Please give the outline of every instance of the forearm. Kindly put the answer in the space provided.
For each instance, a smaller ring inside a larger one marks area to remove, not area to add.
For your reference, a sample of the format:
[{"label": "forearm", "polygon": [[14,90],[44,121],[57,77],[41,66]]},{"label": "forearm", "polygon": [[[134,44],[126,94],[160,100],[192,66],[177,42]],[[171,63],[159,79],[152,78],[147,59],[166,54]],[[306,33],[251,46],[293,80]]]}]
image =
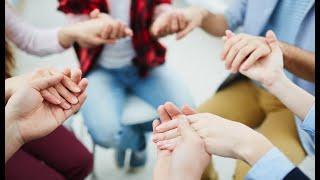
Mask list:
[{"label": "forearm", "polygon": [[62,27],[58,33],[58,35],[59,43],[60,43],[62,47],[67,48],[71,47],[76,41],[78,36],[77,33],[76,26],[80,24],[81,22],[89,20],[91,18],[87,15],[67,15],[67,22],[68,24],[66,26]]},{"label": "forearm", "polygon": [[15,152],[19,150],[23,143],[20,138],[18,130],[17,125],[16,123],[13,123],[13,121],[10,117],[10,113],[9,113],[6,108],[5,113],[6,111],[5,118],[5,163],[12,157]]},{"label": "forearm", "polygon": [[280,99],[283,104],[287,107],[302,120],[305,119],[306,116],[310,109],[313,105],[315,102],[315,97],[311,95],[296,85],[292,82],[283,74],[284,75],[279,76],[273,83],[269,85],[265,85],[265,86],[269,91]]},{"label": "forearm", "polygon": [[179,173],[175,172],[170,174],[170,178],[168,179],[175,180],[200,180],[201,178],[201,173],[200,175],[198,174],[194,174],[187,171],[186,171],[182,173]]},{"label": "forearm", "polygon": [[208,12],[204,19],[203,20],[201,27],[204,30],[208,33],[214,36],[224,36],[225,34],[225,32],[228,28],[228,24],[226,19],[224,15],[222,14],[215,14]]},{"label": "forearm", "polygon": [[283,52],[284,56],[284,64],[285,68],[294,74],[306,80],[313,82],[315,81],[315,54],[311,52],[306,51],[291,45],[287,44],[283,42],[280,42],[280,46]]},{"label": "forearm", "polygon": [[170,179],[169,176],[169,162],[171,161],[167,160],[169,161],[159,159],[156,164],[153,171],[153,180],[157,180]]}]

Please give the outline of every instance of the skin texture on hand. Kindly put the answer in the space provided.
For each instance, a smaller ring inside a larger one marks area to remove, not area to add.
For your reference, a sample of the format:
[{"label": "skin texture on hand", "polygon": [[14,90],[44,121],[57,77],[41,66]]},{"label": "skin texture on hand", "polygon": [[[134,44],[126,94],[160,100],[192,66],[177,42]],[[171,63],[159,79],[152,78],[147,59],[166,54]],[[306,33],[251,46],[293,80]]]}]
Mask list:
[{"label": "skin texture on hand", "polygon": [[[183,111],[180,111],[176,106],[171,103],[167,103],[163,106],[169,113],[181,116],[184,112],[191,125],[191,126],[195,131],[204,141],[207,153],[227,157],[238,159],[242,160],[250,164],[253,164],[274,146],[264,137],[250,128],[240,123],[224,119],[224,118],[208,113],[200,113],[198,114],[188,106],[183,107]],[[159,149],[168,150],[174,150],[180,140],[180,134],[175,132],[179,123],[179,119],[175,119],[160,125],[156,128],[156,132],[152,141],[156,142]],[[160,117],[162,117],[164,113],[159,112]]]},{"label": "skin texture on hand", "polygon": [[[158,159],[154,171],[154,179],[200,179],[203,172],[208,164],[210,160],[210,156],[205,150],[205,146],[202,140],[190,126],[188,121],[182,116],[175,116],[166,112],[163,107],[159,107],[158,110],[159,114],[162,114],[161,119],[161,123],[168,123],[172,118],[177,117],[182,118],[178,126],[178,131],[181,136],[177,145],[174,149],[170,150],[162,149],[157,148],[158,154]],[[154,133],[156,128],[160,124],[160,120],[154,120],[153,125]]]},{"label": "skin texture on hand", "polygon": [[59,32],[58,36],[60,44],[65,48],[72,46],[76,42],[82,47],[88,48],[93,47],[100,45],[107,44],[112,44],[116,42],[116,40],[127,36],[132,36],[133,34],[132,30],[129,28],[122,22],[114,19],[110,16],[108,14],[102,13],[97,9],[90,12],[90,19],[85,21],[70,25],[62,28]]},{"label": "skin texture on hand", "polygon": [[279,46],[278,45],[277,40],[275,35],[272,31],[268,31],[266,35],[266,42],[270,45],[272,52],[271,54],[271,50],[267,55],[261,54],[256,59],[252,64],[250,67],[245,69],[241,67],[240,72],[251,79],[256,80],[260,82],[266,87],[268,87],[280,77],[285,76],[283,66],[283,55],[281,50]]},{"label": "skin texture on hand", "polygon": [[[76,104],[78,103],[78,99],[76,97],[73,93],[77,93],[81,92],[81,90],[79,86],[70,79],[70,77],[64,75],[62,81],[55,85],[55,86],[47,88],[48,89],[41,90],[41,93],[45,100],[53,104],[59,105],[63,108],[65,109],[69,109],[71,108],[71,104]],[[54,74],[58,74],[63,75],[62,73],[52,68],[43,68],[30,73],[19,76],[12,77],[5,80],[6,88],[5,87],[6,97],[6,101],[10,98],[12,94],[22,87],[34,80],[40,77],[49,75]],[[74,73],[80,74],[81,77],[81,71],[79,70]],[[66,72],[71,70],[67,68],[63,70]]]},{"label": "skin texture on hand", "polygon": [[183,38],[195,28],[201,26],[202,21],[205,15],[205,11],[200,10],[195,8],[196,7],[188,7],[190,8],[180,9],[168,8],[157,15],[152,25],[150,30],[152,34],[156,37],[163,37],[172,34],[176,33],[176,39],[178,40]]},{"label": "skin texture on hand", "polygon": [[252,36],[247,34],[242,34],[242,33],[235,35],[231,31],[227,30],[226,35],[223,39],[225,39],[224,47],[221,53],[221,57],[224,62],[225,60],[225,65],[226,69],[231,70],[231,72],[235,73],[239,71],[241,66],[241,70],[246,70],[250,68],[255,62],[271,53],[271,50],[268,44],[263,37],[256,36]]},{"label": "skin texture on hand", "polygon": [[63,80],[63,76],[59,74],[47,74],[31,81],[30,81],[13,94],[8,101],[5,108],[6,116],[6,139],[9,143],[6,143],[6,160],[20,147],[14,147],[23,144],[27,142],[47,135],[57,128],[59,126],[69,117],[81,107],[86,97],[85,89],[87,85],[86,80],[80,81],[79,84],[82,89],[77,96],[80,102],[72,106],[70,109],[66,110],[57,105],[47,102],[41,94],[42,90],[52,87],[59,83]]}]

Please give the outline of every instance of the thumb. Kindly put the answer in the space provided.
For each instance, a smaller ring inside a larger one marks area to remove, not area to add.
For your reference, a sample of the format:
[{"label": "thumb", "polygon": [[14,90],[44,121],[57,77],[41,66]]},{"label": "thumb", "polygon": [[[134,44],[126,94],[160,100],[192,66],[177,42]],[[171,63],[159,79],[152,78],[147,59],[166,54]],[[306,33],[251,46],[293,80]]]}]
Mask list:
[{"label": "thumb", "polygon": [[100,10],[98,9],[93,9],[95,10],[91,11],[89,15],[91,19],[98,18],[100,13]]},{"label": "thumb", "polygon": [[190,125],[188,120],[187,120],[186,116],[183,116],[183,117],[179,119],[179,124],[178,128],[183,139],[186,138],[186,139],[190,139],[194,138],[198,136],[196,132],[194,131]]},{"label": "thumb", "polygon": [[45,76],[40,78],[36,80],[35,80],[31,83],[31,87],[39,91],[45,89],[46,89],[55,85],[62,81],[63,77],[63,75],[61,74],[53,74],[55,75]]},{"label": "thumb", "polygon": [[275,50],[280,49],[277,38],[275,34],[272,30],[268,30],[270,31],[267,31],[266,36],[266,41],[270,46],[273,52],[274,49]]}]

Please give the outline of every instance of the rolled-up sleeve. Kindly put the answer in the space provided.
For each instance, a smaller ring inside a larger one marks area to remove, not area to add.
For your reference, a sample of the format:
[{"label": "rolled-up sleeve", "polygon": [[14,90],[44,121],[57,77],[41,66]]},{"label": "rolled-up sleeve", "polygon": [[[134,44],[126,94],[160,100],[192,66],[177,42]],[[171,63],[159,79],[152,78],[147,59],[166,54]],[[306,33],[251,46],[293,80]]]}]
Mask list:
[{"label": "rolled-up sleeve", "polygon": [[302,127],[314,140],[315,136],[315,103],[310,109],[302,124]]},{"label": "rolled-up sleeve", "polygon": [[225,14],[224,14],[228,24],[229,29],[233,31],[237,28],[243,24],[247,7],[247,0],[234,0],[228,8],[226,9]]},{"label": "rolled-up sleeve", "polygon": [[273,148],[254,164],[248,173],[245,178],[246,180],[267,179],[282,179],[291,171],[295,168],[295,167],[292,162],[288,160],[286,156],[278,149],[277,148]]}]

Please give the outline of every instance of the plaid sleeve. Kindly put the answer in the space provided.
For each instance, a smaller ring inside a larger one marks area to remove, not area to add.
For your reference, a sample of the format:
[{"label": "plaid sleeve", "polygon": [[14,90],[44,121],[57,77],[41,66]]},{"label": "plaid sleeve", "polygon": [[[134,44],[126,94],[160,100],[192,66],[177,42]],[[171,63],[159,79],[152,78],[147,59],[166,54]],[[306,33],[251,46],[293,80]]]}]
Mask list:
[{"label": "plaid sleeve", "polygon": [[172,2],[172,0],[156,0],[156,4],[171,4]]},{"label": "plaid sleeve", "polygon": [[104,2],[100,0],[58,0],[59,4],[58,9],[59,10],[67,14],[89,14],[92,10],[97,9],[98,9],[103,12],[106,11]]}]

